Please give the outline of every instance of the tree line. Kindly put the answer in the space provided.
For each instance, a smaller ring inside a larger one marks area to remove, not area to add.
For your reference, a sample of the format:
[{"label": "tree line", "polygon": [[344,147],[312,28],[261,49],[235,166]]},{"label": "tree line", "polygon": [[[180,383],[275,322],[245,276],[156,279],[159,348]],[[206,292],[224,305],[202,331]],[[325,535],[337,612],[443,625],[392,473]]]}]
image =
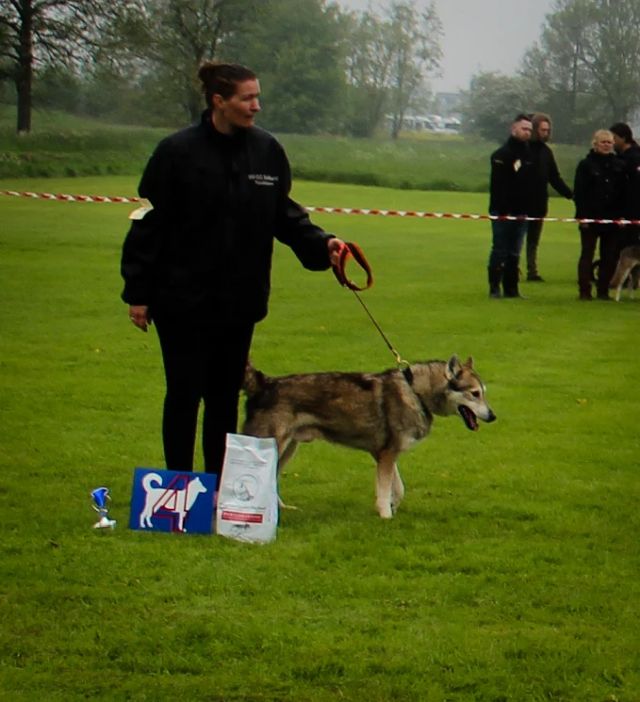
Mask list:
[{"label": "tree line", "polygon": [[399,132],[405,112],[418,106],[426,93],[426,77],[439,66],[441,25],[432,3],[421,11],[414,0],[391,0],[381,11],[349,12],[323,0],[120,0],[108,4],[100,0],[2,0],[0,7],[0,80],[15,86],[18,133],[31,131],[33,105],[149,125],[174,125],[197,119],[204,104],[194,78],[202,61],[212,59],[240,62],[253,68],[260,75],[263,101],[268,107],[260,122],[270,130],[306,133],[328,132],[369,136],[390,113],[394,136]]},{"label": "tree line", "polygon": [[640,0],[555,0],[551,12],[547,14],[539,40],[524,53],[520,68],[516,75],[508,76],[493,72],[482,72],[475,75],[463,96],[462,105],[466,125],[472,130],[490,139],[503,139],[506,126],[517,111],[541,111],[552,115],[556,140],[568,143],[585,143],[595,129],[618,121],[631,122],[640,108]]},{"label": "tree line", "polygon": [[[197,67],[206,59],[237,61],[251,66],[260,76],[265,109],[260,123],[274,131],[372,136],[384,123],[397,138],[407,114],[429,111],[432,100],[428,79],[436,74],[442,62],[442,26],[433,1],[389,0],[382,9],[353,12],[325,0],[119,0],[109,3],[98,0],[0,0],[0,99],[17,104],[17,132],[30,132],[34,105],[134,124],[173,126],[197,119],[204,103],[195,82]],[[461,97],[460,109],[466,130],[491,139],[501,140],[514,113],[523,110],[550,112],[558,141],[582,142],[596,126],[630,118],[640,107],[640,0],[555,0],[542,28],[539,40],[525,51],[519,72],[510,76],[490,71],[475,74]]]}]

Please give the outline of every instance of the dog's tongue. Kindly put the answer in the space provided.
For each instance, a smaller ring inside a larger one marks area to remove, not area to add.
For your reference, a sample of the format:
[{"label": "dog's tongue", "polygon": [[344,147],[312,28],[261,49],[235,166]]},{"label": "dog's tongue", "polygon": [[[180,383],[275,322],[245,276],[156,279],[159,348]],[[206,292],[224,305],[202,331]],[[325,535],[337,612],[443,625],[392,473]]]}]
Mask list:
[{"label": "dog's tongue", "polygon": [[478,430],[478,425],[476,417],[474,413],[467,407],[461,404],[458,408],[460,414],[468,429],[474,431]]}]

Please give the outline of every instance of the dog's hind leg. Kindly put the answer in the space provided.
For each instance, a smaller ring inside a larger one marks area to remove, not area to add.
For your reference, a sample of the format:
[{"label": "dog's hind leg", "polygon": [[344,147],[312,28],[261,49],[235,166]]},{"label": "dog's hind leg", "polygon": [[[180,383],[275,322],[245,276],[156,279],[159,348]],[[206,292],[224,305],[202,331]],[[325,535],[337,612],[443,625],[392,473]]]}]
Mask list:
[{"label": "dog's hind leg", "polygon": [[630,299],[635,299],[635,291],[638,286],[640,275],[640,266],[634,261],[631,268],[628,279],[629,295]]},{"label": "dog's hind leg", "polygon": [[[298,442],[292,439],[288,444],[279,458],[278,473],[281,471],[285,464],[287,462],[291,459],[298,445]],[[285,504],[279,494],[278,495],[279,508],[282,509],[298,510],[299,508],[293,505],[289,505]]]},{"label": "dog's hind leg", "polygon": [[627,278],[630,278],[630,269],[624,268],[621,272],[620,280],[616,288],[615,299],[616,302],[619,302],[620,300],[622,289],[625,285]]},{"label": "dog's hind leg", "polygon": [[279,469],[282,469],[287,462],[292,458],[295,452],[298,445],[297,441],[292,439],[288,444],[279,457]]},{"label": "dog's hind leg", "polygon": [[394,467],[392,485],[392,493],[391,500],[393,513],[395,513],[405,494],[405,488],[396,463],[394,463]]},{"label": "dog's hind leg", "polygon": [[388,451],[382,451],[377,458],[376,504],[380,517],[384,519],[389,519],[393,517],[392,502],[392,496],[395,474],[397,470],[395,463],[396,454]]}]

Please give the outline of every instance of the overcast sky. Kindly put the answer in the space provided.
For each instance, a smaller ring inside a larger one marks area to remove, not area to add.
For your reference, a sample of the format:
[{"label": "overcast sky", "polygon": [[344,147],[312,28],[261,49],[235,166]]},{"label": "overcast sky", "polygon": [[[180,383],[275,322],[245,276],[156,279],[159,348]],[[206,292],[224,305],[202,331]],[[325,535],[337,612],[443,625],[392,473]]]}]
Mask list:
[{"label": "overcast sky", "polygon": [[[442,76],[430,81],[435,91],[454,91],[467,88],[471,76],[480,70],[499,71],[510,74],[515,71],[525,50],[539,38],[541,26],[547,13],[551,11],[552,0],[442,0],[435,0],[437,12],[443,25],[444,36],[441,41],[443,53]],[[370,5],[381,14],[380,9],[389,3],[364,0],[336,0],[342,8],[362,10]],[[415,0],[417,6],[427,6],[426,0]]]}]

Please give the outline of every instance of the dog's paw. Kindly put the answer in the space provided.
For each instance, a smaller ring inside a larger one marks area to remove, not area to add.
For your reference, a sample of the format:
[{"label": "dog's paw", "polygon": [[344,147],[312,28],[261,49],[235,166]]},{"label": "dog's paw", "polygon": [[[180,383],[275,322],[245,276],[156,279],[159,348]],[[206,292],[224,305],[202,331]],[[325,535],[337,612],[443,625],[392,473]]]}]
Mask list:
[{"label": "dog's paw", "polygon": [[389,519],[393,518],[393,510],[391,504],[388,503],[383,505],[378,504],[377,507],[379,515],[382,519]]}]

